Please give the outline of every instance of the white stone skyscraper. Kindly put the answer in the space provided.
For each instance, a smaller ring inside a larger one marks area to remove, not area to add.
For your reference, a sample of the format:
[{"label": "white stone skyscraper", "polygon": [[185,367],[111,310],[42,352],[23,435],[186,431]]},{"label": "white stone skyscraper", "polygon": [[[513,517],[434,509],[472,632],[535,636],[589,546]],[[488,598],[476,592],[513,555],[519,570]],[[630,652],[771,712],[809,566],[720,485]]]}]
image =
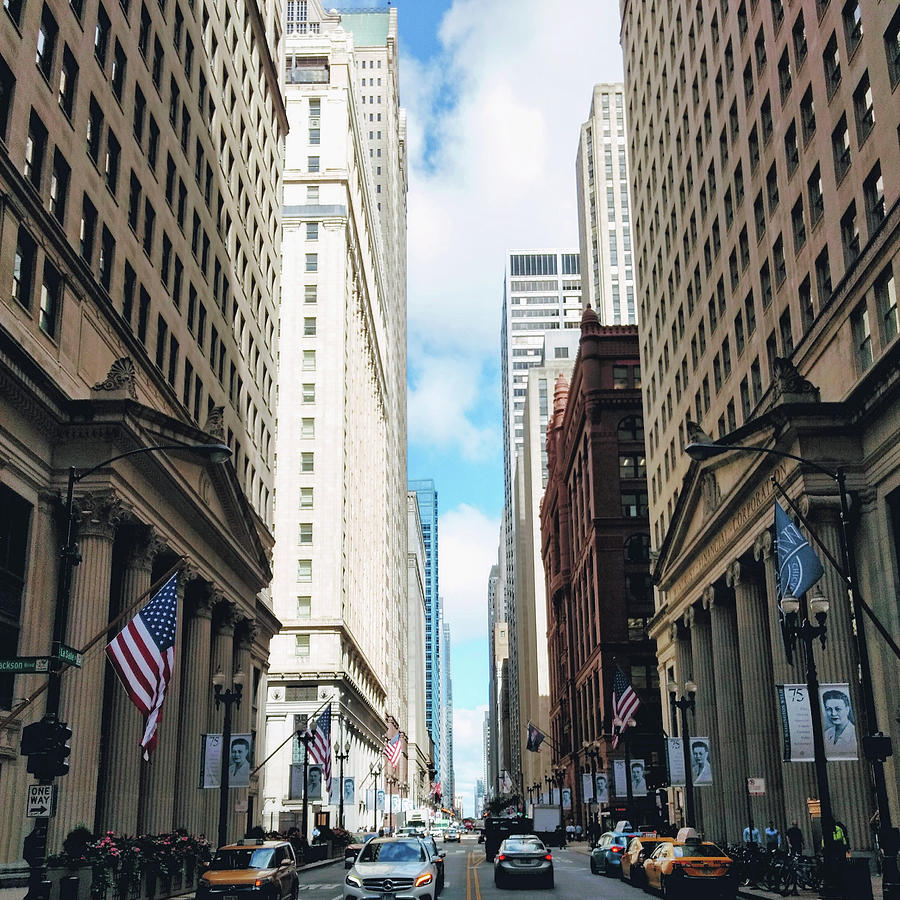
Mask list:
[{"label": "white stone skyscraper", "polygon": [[[384,731],[405,727],[408,682],[406,675],[407,567],[405,254],[406,250],[406,198],[405,114],[398,105],[397,9],[349,14],[326,13],[318,0],[287,0],[285,15],[285,95],[291,129],[287,144],[283,209],[282,307],[273,602],[284,627],[272,644],[266,744],[271,753],[311,714],[331,703],[333,736],[339,725],[350,748],[344,776],[354,777],[357,799],[364,802],[370,763],[380,762]],[[274,826],[300,823],[302,748],[295,739],[269,762]],[[345,825],[353,830],[373,810],[345,809]]]},{"label": "white stone skyscraper", "polygon": [[576,175],[581,269],[583,285],[583,302],[596,310],[602,324],[637,324],[636,292],[633,263],[626,126],[623,83],[594,85],[588,120],[582,125],[576,160]]}]

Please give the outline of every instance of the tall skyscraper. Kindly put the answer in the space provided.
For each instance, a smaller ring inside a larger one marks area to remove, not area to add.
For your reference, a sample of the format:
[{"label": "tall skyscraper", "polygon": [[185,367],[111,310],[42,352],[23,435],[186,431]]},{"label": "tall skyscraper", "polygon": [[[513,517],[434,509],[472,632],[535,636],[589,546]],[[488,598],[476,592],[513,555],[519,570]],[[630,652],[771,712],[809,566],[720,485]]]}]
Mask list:
[{"label": "tall skyscraper", "polygon": [[489,796],[495,796],[497,791],[499,761],[502,754],[499,749],[500,733],[499,723],[500,695],[499,667],[497,662],[500,649],[496,641],[496,626],[504,620],[502,605],[502,583],[499,563],[491,567],[487,588],[487,619],[489,652],[488,669],[488,708],[485,713],[485,778],[486,790]]},{"label": "tall skyscraper", "polygon": [[576,160],[576,174],[580,256],[583,289],[582,302],[595,308],[602,324],[636,324],[637,316],[631,226],[626,128],[623,84],[595,84],[588,120],[582,125]]},{"label": "tall skyscraper", "polygon": [[579,329],[581,310],[581,285],[579,255],[574,251],[550,250],[514,251],[507,253],[505,264],[501,335],[501,361],[504,452],[504,507],[501,556],[503,568],[503,599],[506,622],[508,626],[509,656],[507,683],[510,690],[508,731],[511,736],[510,756],[507,767],[518,785],[521,773],[521,736],[524,725],[520,724],[519,703],[515,584],[515,500],[513,487],[517,454],[522,447],[524,439],[524,409],[528,369],[541,363],[544,334],[567,328]]},{"label": "tall skyscraper", "polygon": [[[280,378],[274,600],[284,627],[272,644],[267,740],[269,753],[327,702],[352,746],[344,769],[361,787],[373,762],[381,761],[382,735],[406,722],[407,548],[405,392],[405,195],[406,189],[405,118],[398,102],[397,9],[348,14],[326,12],[318,1],[289,2],[284,10],[286,101],[290,123],[282,216],[283,238]],[[296,739],[267,764],[273,781],[271,812],[275,826],[300,822],[302,747]],[[355,828],[360,814],[355,806],[347,815],[347,827]]]},{"label": "tall skyscraper", "polygon": [[[96,651],[62,676],[58,717],[72,727],[70,774],[59,782],[56,814],[49,823],[49,851],[58,852],[68,831],[83,823],[95,832],[156,833],[179,827],[214,834],[216,813],[197,783],[202,732],[222,731],[209,683],[213,673],[245,673],[244,702],[234,717],[235,732],[261,733],[269,637],[278,627],[268,594],[272,529],[282,153],[288,123],[279,86],[279,18],[271,6],[244,0],[226,6],[170,0],[159,3],[4,3],[0,33],[0,416],[0,558],[0,657],[49,653],[57,585],[54,564],[66,537],[58,496],[66,496],[67,475],[77,470],[72,510],[80,560],[74,572],[65,644],[79,648],[104,632],[111,618],[146,601],[152,586],[182,558],[176,670],[170,683],[152,766],[142,775],[138,747],[142,719]],[[8,812],[0,836],[0,872],[15,868],[22,856],[27,786],[26,760],[17,753],[20,728],[42,717],[46,698],[40,698],[1,730],[0,808]],[[234,455],[223,467],[181,451],[122,453],[214,441],[226,442]],[[0,710],[6,711],[39,684],[33,675],[0,674]],[[256,817],[266,791],[261,782],[233,793]],[[229,830],[243,829],[247,817],[230,812]]]},{"label": "tall skyscraper", "polygon": [[415,491],[421,519],[426,553],[425,567],[426,617],[425,650],[426,674],[426,723],[433,742],[433,764],[438,770],[441,758],[442,738],[440,725],[441,689],[441,636],[440,632],[441,612],[441,600],[439,592],[439,543],[438,494],[433,479],[409,480],[409,490]]},{"label": "tall skyscraper", "polygon": [[441,647],[442,693],[441,712],[442,740],[441,763],[440,769],[443,795],[448,798],[455,797],[454,759],[453,752],[453,701],[451,655],[450,648],[451,632],[449,623],[442,621],[441,636]]},{"label": "tall skyscraper", "polygon": [[[696,731],[710,736],[720,778],[703,793],[702,826],[710,838],[737,841],[743,827],[744,774],[765,777],[766,794],[752,799],[754,821],[798,819],[809,836],[806,798],[818,796],[812,764],[781,761],[775,685],[803,679],[786,661],[779,627],[772,536],[775,482],[804,510],[809,526],[840,559],[839,494],[834,480],[804,464],[778,456],[735,452],[703,464],[690,462],[683,447],[703,437],[692,423],[727,443],[793,453],[831,471],[842,467],[856,504],[851,535],[860,564],[860,591],[883,622],[896,622],[897,557],[875,548],[898,547],[900,464],[895,449],[900,413],[897,397],[898,321],[896,284],[900,235],[897,84],[900,80],[900,17],[894,4],[821,0],[660,4],[647,16],[643,4],[622,3],[636,261],[641,294],[640,329],[650,510],[660,610],[653,626],[661,668],[672,679],[697,683]],[[827,647],[815,650],[822,682],[844,683],[862,732],[881,727],[900,739],[895,710],[900,674],[864,616],[852,624],[845,583],[829,563],[820,586],[830,600]],[[857,848],[870,846],[871,772],[862,759],[828,764],[833,803]],[[861,630],[868,633],[875,698],[870,706],[859,688],[856,650]]]}]

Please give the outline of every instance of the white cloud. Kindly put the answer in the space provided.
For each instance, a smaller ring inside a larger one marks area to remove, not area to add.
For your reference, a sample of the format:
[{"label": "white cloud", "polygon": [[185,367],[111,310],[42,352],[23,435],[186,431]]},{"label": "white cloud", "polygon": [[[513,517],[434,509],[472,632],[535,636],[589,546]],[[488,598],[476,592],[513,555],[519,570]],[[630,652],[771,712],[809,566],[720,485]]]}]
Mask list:
[{"label": "white cloud", "polygon": [[431,356],[420,360],[418,365],[410,372],[408,400],[408,438],[410,442],[426,446],[438,445],[445,450],[457,448],[467,460],[486,461],[496,454],[500,439],[499,427],[489,428],[476,426],[472,420],[481,398],[482,371],[479,359],[461,362],[458,358]]},{"label": "white cloud", "polygon": [[453,717],[454,741],[454,770],[456,793],[463,798],[465,815],[473,816],[475,780],[484,778],[483,742],[483,719],[488,706],[484,705],[473,709],[454,709]]},{"label": "white cloud", "polygon": [[[413,373],[433,354],[442,358],[443,376],[451,390],[460,383],[466,394],[451,406],[453,429],[430,431],[432,443],[454,446],[458,434],[465,434],[464,447],[477,454],[480,430],[466,427],[484,384],[471,382],[472,361],[498,357],[504,252],[510,248],[577,247],[574,163],[581,125],[587,118],[594,83],[622,80],[618,3],[571,0],[562,16],[557,5],[535,0],[454,0],[440,25],[440,55],[423,62],[404,55],[401,61],[401,101],[407,108],[410,173],[408,250],[409,262],[409,357]],[[442,396],[425,374],[427,393]],[[412,4],[400,15],[415,16]]]},{"label": "white cloud", "polygon": [[[463,504],[439,516],[439,582],[445,621],[450,623],[452,644],[459,644],[474,638],[483,638],[487,629],[487,599],[488,579],[491,566],[497,562],[497,550],[499,538],[499,522],[467,504]],[[454,673],[454,680],[462,673]]]}]

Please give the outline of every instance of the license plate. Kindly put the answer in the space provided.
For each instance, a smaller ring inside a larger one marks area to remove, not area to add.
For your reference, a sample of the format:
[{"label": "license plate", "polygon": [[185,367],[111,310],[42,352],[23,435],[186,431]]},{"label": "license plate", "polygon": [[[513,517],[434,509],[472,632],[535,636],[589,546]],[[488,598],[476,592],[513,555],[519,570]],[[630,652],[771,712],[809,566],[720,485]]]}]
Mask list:
[{"label": "license plate", "polygon": [[237,900],[237,895],[235,894],[226,894],[224,898],[224,900]]}]

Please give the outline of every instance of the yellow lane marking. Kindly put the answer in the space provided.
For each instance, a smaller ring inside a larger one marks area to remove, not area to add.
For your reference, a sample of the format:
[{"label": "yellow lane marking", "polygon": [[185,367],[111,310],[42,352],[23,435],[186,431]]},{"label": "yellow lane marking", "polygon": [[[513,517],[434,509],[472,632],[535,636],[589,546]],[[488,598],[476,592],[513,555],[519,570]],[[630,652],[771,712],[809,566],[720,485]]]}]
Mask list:
[{"label": "yellow lane marking", "polygon": [[475,900],[482,900],[480,885],[476,871],[482,860],[475,862],[475,852],[469,852],[467,862],[467,889],[466,894],[467,900],[472,900],[471,893],[472,884],[474,883]]}]

